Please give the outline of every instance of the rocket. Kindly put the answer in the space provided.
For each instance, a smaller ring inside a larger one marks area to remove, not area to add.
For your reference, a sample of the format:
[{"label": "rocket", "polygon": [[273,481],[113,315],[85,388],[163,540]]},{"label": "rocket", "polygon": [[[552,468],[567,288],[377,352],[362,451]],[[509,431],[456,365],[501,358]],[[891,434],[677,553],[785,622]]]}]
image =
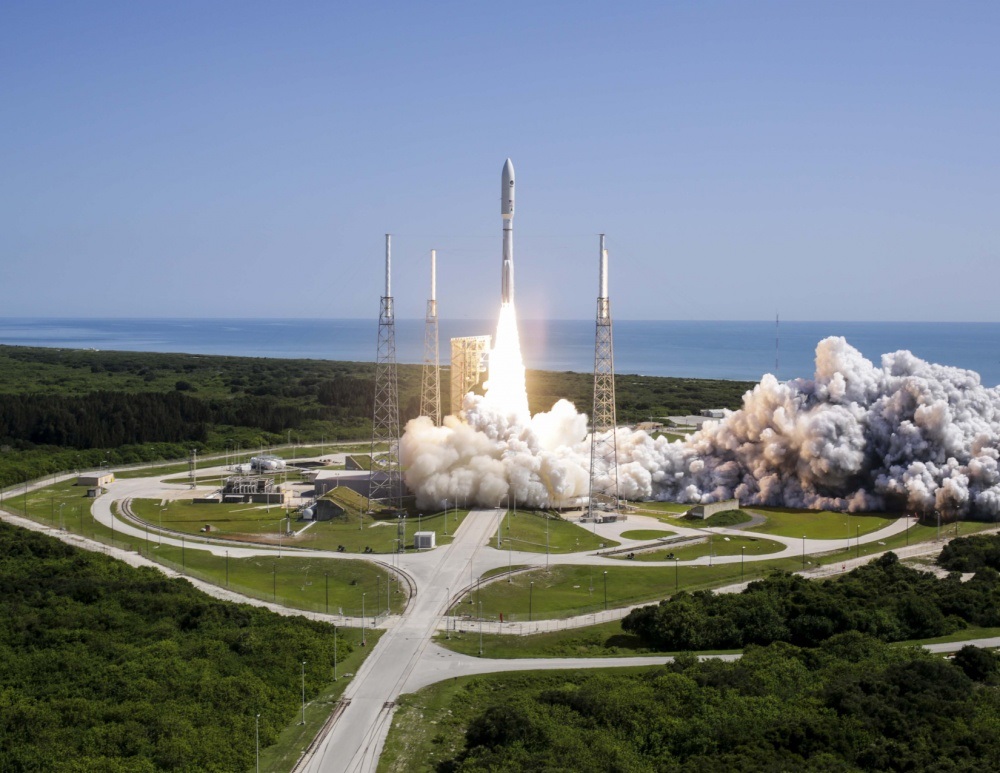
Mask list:
[{"label": "rocket", "polygon": [[501,187],[501,214],[503,222],[502,261],[501,294],[501,304],[513,304],[514,298],[514,280],[512,234],[512,223],[514,215],[515,183],[513,165],[509,158],[505,162],[502,172]]}]

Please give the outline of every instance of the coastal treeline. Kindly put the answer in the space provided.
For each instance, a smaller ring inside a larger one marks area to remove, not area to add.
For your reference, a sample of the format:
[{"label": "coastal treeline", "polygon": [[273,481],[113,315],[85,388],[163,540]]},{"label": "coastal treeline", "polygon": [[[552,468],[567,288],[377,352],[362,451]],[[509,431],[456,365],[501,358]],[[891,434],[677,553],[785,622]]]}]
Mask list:
[{"label": "coastal treeline", "polygon": [[[315,696],[333,668],[335,632],[324,624],[212,599],[181,579],[168,579],[153,569],[137,569],[103,555],[82,551],[49,537],[0,523],[0,688],[0,771],[246,771],[254,765],[255,717],[260,714],[260,748],[268,746],[294,717],[301,701],[300,662],[309,662],[305,685],[307,699]],[[340,636],[338,657],[343,659],[352,646]]]},{"label": "coastal treeline", "polygon": [[692,593],[681,592],[656,604],[635,609],[621,621],[623,630],[638,636],[651,647],[666,651],[730,649],[781,642],[809,648],[844,632],[860,632],[887,642],[939,637],[970,626],[1000,627],[1000,572],[985,567],[966,583],[955,573],[944,579],[904,566],[891,551],[872,563],[824,583],[783,572],[752,583],[740,594],[716,594],[708,591]]},{"label": "coastal treeline", "polygon": [[[370,436],[374,394],[373,364],[297,359],[272,359],[176,354],[94,351],[0,346],[0,484],[5,486],[48,474],[107,462],[111,465],[187,456],[193,446],[201,451],[259,447],[285,442],[291,432],[298,441],[362,440]],[[616,378],[620,422],[627,423],[659,416],[693,413],[704,407],[737,407],[749,384],[738,382],[625,376]],[[591,405],[593,381],[590,374],[528,371],[527,379],[531,410],[548,410],[558,398],[569,399],[586,413]],[[400,418],[403,423],[419,414],[421,366],[398,366]],[[447,367],[442,372],[442,411],[451,412]]]},{"label": "coastal treeline", "polygon": [[951,662],[915,648],[894,647],[857,632],[833,636],[814,649],[782,644],[748,648],[739,661],[699,660],[688,654],[663,667],[498,674],[473,678],[456,687],[444,684],[402,699],[382,764],[389,771],[432,770],[466,773],[498,770],[661,773],[812,771],[943,771],[966,773],[1000,769],[1000,734],[996,733],[1000,706],[997,677],[1000,658],[991,652],[966,646]]}]

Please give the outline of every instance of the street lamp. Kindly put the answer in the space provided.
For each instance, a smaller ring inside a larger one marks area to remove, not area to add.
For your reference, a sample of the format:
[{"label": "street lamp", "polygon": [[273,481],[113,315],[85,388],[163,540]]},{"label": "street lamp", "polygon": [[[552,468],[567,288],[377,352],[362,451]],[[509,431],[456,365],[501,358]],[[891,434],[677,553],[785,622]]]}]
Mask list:
[{"label": "street lamp", "polygon": [[805,557],[806,553],[806,537],[807,536],[803,535],[802,540],[802,559],[803,571],[806,566],[806,561]]},{"label": "street lamp", "polygon": [[259,760],[259,725],[260,713],[257,713],[256,716],[255,727],[256,767],[256,773],[259,773],[260,769]]},{"label": "street lamp", "polygon": [[324,572],[325,578],[325,613],[329,615],[329,571]]},{"label": "street lamp", "polygon": [[300,725],[305,725],[305,701],[304,678],[304,668],[306,664],[305,659],[301,663],[301,682],[302,710],[302,717]]},{"label": "street lamp", "polygon": [[338,659],[337,627],[334,624],[334,681],[338,681],[337,669]]},{"label": "street lamp", "polygon": [[159,514],[159,542],[158,547],[162,545],[162,533],[163,529],[162,524],[162,514],[167,508],[165,507],[160,509]]},{"label": "street lamp", "polygon": [[860,525],[856,525],[856,557],[860,559]]},{"label": "street lamp", "polygon": [[482,603],[480,600],[479,605],[479,656],[482,657],[483,653],[483,620],[482,607]]},{"label": "street lamp", "polygon": [[59,521],[61,530],[66,531],[65,526],[63,521],[62,510],[65,505],[65,502],[61,502],[59,508]]},{"label": "street lamp", "polygon": [[226,586],[229,587],[229,552],[230,551],[226,550]]},{"label": "street lamp", "polygon": [[532,612],[533,590],[533,581],[529,581],[529,623],[532,619]]},{"label": "street lamp", "polygon": [[741,582],[743,582],[745,578],[744,577],[744,572],[745,550],[745,546],[741,546]]},{"label": "street lamp", "polygon": [[607,593],[607,579],[608,573],[606,570],[603,572],[604,578],[604,606],[605,612],[608,608]]},{"label": "street lamp", "polygon": [[365,598],[366,594],[364,591],[362,594],[362,646],[366,646],[366,639],[365,616]]},{"label": "street lamp", "polygon": [[272,564],[272,574],[273,596],[273,601],[276,602],[276,564]]},{"label": "street lamp", "polygon": [[679,560],[676,556],[674,559],[675,563],[675,592],[679,590]]},{"label": "street lamp", "polygon": [[450,627],[449,623],[450,601],[450,587],[446,587],[446,607],[445,611],[446,633],[446,639],[450,640]]}]

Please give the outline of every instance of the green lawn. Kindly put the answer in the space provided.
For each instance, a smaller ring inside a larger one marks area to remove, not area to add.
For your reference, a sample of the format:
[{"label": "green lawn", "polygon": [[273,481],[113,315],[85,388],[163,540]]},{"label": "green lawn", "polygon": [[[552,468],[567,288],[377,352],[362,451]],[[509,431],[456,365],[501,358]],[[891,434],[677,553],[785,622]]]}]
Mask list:
[{"label": "green lawn", "polygon": [[351,616],[371,615],[385,610],[400,611],[407,597],[407,586],[389,580],[390,574],[380,567],[367,561],[308,558],[287,554],[227,559],[225,555],[217,556],[205,550],[184,546],[158,546],[155,538],[151,538],[148,553],[142,540],[137,545],[142,553],[155,561],[182,573],[240,593],[244,595],[298,609]]},{"label": "green lawn", "polygon": [[[505,512],[500,520],[500,548],[505,550],[510,542],[514,550],[539,553],[565,553],[594,550],[604,547],[617,546],[618,542],[596,536],[593,532],[579,525],[550,514],[521,510],[510,511],[510,518]],[[497,534],[495,531],[488,544],[497,546]]]},{"label": "green lawn", "polygon": [[676,532],[664,530],[642,529],[624,531],[620,535],[622,538],[636,540],[653,540],[674,535]]},{"label": "green lawn", "polygon": [[361,647],[362,634],[359,629],[340,628],[341,635],[353,645],[353,651],[342,661],[338,661],[336,682],[332,668],[329,673],[314,677],[308,673],[309,663],[305,663],[309,678],[322,678],[330,680],[319,696],[305,704],[305,725],[300,724],[302,713],[296,714],[295,720],[283,729],[276,743],[261,750],[260,757],[261,770],[270,773],[288,773],[334,709],[341,696],[351,682],[351,678],[374,647],[383,632],[379,630],[368,630],[365,635],[367,646]]},{"label": "green lawn", "polygon": [[[483,634],[483,655],[490,658],[565,657],[602,657],[629,656],[651,654],[652,650],[644,647],[638,637],[623,632],[619,620],[580,628],[527,635]],[[469,655],[479,656],[479,636],[474,630],[470,632],[438,633],[435,638],[436,643],[451,650]]]},{"label": "green lawn", "polygon": [[650,501],[636,501],[631,503],[636,509],[638,513],[651,515],[655,517],[660,517],[666,514],[680,515],[686,512],[694,505],[668,502]]},{"label": "green lawn", "polygon": [[[213,537],[278,546],[278,535],[285,520],[286,511],[280,506],[245,503],[231,504],[195,504],[190,500],[176,500],[164,502],[150,499],[133,499],[132,508],[136,515],[149,523],[153,530],[162,522],[163,528],[197,535],[203,527],[211,524]],[[394,551],[401,521],[384,510],[369,514],[364,508],[368,500],[349,489],[338,487],[331,498],[348,511],[345,515],[328,521],[316,522],[303,531],[308,522],[297,520],[293,511],[287,511],[292,517],[290,525],[297,535],[280,537],[282,546],[314,549],[335,550],[341,545],[349,552],[362,552],[368,546],[376,553],[386,554]],[[406,549],[412,549],[414,531],[436,531],[438,545],[448,543],[469,511],[451,509],[447,513],[437,512],[416,517],[408,516],[404,522]]]},{"label": "green lawn", "polygon": [[[687,544],[677,547],[668,547],[658,550],[635,553],[634,560],[647,562],[672,560],[689,561],[708,555],[719,556],[744,555],[748,557],[778,552],[785,548],[782,543],[750,536],[743,537],[716,535],[710,535],[702,542]],[[618,559],[626,558],[628,554],[617,554],[611,557]]]},{"label": "green lawn", "polygon": [[759,514],[767,518],[766,523],[747,529],[747,531],[790,537],[817,539],[846,540],[849,534],[851,538],[877,531],[889,525],[900,516],[896,513],[887,514],[881,513],[844,513],[798,509],[782,509],[766,507],[746,508],[747,512]]},{"label": "green lawn", "polygon": [[[548,569],[538,569],[513,575],[510,583],[501,578],[481,587],[482,613],[488,619],[503,614],[505,620],[513,622],[568,617],[604,610],[604,568],[575,565],[555,565]],[[740,563],[712,566],[642,566],[629,561],[628,565],[607,568],[607,609],[658,600],[674,593],[676,588],[692,590],[739,582],[741,578]],[[744,578],[748,580],[779,568],[794,571],[801,568],[801,562],[793,559],[777,559],[765,562],[746,562]],[[477,616],[479,595],[474,589],[452,608],[451,614]]]}]

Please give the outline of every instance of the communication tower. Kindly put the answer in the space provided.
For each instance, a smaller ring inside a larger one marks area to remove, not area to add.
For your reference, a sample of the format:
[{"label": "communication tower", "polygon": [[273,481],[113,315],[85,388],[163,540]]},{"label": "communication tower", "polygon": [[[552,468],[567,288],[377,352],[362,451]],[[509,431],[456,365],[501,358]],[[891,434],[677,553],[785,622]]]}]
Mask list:
[{"label": "communication tower", "polygon": [[[370,510],[373,500],[380,500],[389,506],[398,508],[401,503],[401,483],[398,452],[399,444],[399,418],[393,298],[391,292],[391,235],[386,233],[385,284],[385,295],[381,298],[376,358],[371,463],[369,478],[368,506]],[[387,451],[380,450],[383,445],[387,447]]]},{"label": "communication tower", "polygon": [[605,247],[605,235],[600,234],[600,245],[599,294],[597,301],[592,432],[588,520],[595,522],[599,519],[616,519],[619,505],[617,452],[613,338],[607,275],[607,251]]},{"label": "communication tower", "polygon": [[431,250],[431,296],[427,303],[425,322],[424,355],[422,378],[420,415],[429,417],[436,427],[440,425],[441,416],[439,349],[439,339],[436,294],[436,250]]}]

